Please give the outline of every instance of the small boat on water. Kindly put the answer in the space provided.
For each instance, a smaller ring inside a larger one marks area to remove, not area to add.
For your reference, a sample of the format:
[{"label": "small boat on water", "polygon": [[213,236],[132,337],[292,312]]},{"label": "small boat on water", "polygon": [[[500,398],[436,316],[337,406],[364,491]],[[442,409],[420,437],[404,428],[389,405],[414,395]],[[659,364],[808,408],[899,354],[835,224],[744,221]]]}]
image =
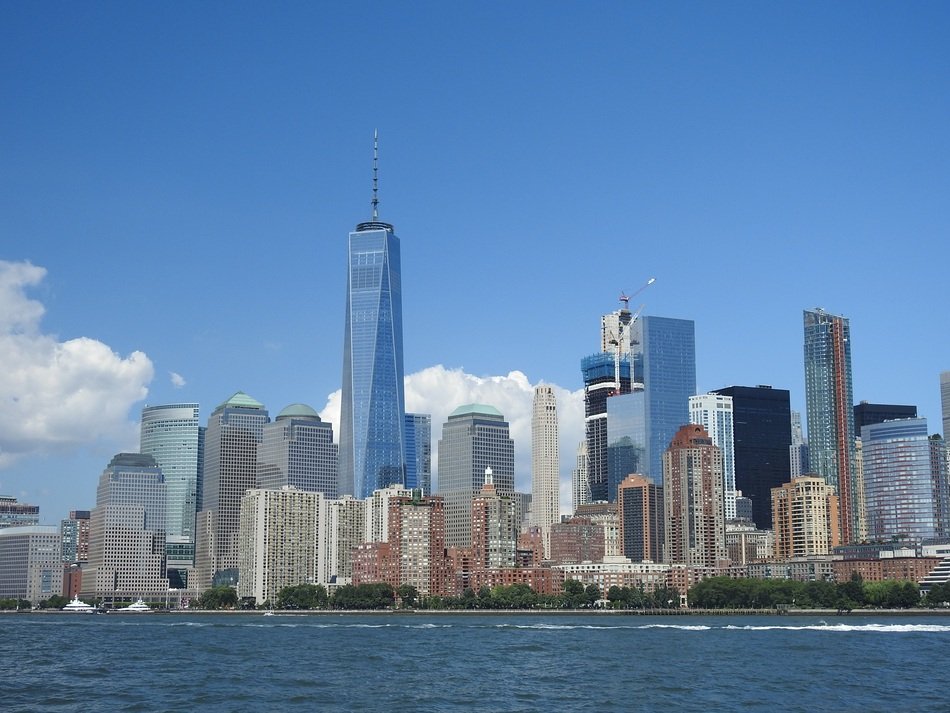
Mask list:
[{"label": "small boat on water", "polygon": [[66,606],[62,608],[62,611],[72,613],[85,613],[90,614],[96,612],[96,608],[81,601],[77,594],[73,600],[69,602]]}]

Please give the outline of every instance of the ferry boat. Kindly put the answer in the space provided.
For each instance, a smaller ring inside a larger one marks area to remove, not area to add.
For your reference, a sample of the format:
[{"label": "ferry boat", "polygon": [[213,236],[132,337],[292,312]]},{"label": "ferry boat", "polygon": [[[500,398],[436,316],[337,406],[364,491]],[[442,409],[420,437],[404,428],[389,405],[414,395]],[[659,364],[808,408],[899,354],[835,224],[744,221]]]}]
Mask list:
[{"label": "ferry boat", "polygon": [[61,609],[62,611],[72,613],[83,613],[90,614],[96,612],[96,608],[81,601],[77,594],[71,602]]}]

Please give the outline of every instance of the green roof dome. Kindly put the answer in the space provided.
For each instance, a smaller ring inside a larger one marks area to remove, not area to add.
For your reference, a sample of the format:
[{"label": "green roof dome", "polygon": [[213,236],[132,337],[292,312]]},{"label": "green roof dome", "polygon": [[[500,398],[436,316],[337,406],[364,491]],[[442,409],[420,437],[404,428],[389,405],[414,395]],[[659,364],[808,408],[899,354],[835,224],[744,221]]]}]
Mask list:
[{"label": "green roof dome", "polygon": [[496,408],[490,405],[473,403],[460,406],[453,411],[448,417],[452,417],[473,414],[499,417],[503,418],[503,414]]},{"label": "green roof dome", "polygon": [[311,407],[302,403],[294,403],[286,407],[277,415],[276,420],[288,418],[303,418],[321,420],[317,412]]},{"label": "green roof dome", "polygon": [[241,407],[248,408],[263,409],[264,405],[251,397],[242,391],[238,391],[230,398],[222,404],[218,406],[219,409],[227,406],[234,407]]}]

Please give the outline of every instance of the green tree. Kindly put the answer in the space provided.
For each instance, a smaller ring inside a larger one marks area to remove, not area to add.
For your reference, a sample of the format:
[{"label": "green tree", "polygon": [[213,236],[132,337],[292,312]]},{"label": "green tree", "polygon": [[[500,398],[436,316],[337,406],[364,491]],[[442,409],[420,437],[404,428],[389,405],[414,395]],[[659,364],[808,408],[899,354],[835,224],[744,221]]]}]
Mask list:
[{"label": "green tree", "polygon": [[328,599],[327,591],[323,585],[305,584],[286,586],[278,592],[277,601],[277,607],[282,609],[303,610],[323,609],[327,607]]},{"label": "green tree", "polygon": [[198,608],[211,610],[230,609],[234,609],[237,605],[238,599],[236,590],[232,587],[222,585],[210,588],[198,597],[197,604]]},{"label": "green tree", "polygon": [[395,590],[403,608],[413,608],[416,604],[419,595],[417,588],[412,585],[405,584],[400,586]]}]

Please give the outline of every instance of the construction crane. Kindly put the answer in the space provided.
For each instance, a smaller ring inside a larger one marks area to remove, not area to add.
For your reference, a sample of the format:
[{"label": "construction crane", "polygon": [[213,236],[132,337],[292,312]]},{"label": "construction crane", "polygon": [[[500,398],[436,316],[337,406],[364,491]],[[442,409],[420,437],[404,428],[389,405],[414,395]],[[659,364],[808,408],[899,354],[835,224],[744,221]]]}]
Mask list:
[{"label": "construction crane", "polygon": [[[630,329],[643,311],[645,304],[639,306],[635,313],[631,313],[629,307],[629,300],[641,293],[656,281],[656,277],[652,277],[629,297],[622,291],[619,298],[622,305],[621,309],[616,313],[618,320],[616,337],[611,333],[608,343],[615,346],[615,380],[615,394],[621,393],[621,387],[620,366],[623,352],[622,347],[624,343],[624,335],[626,331],[626,345],[630,345]],[[634,376],[631,372],[631,383]]]}]

